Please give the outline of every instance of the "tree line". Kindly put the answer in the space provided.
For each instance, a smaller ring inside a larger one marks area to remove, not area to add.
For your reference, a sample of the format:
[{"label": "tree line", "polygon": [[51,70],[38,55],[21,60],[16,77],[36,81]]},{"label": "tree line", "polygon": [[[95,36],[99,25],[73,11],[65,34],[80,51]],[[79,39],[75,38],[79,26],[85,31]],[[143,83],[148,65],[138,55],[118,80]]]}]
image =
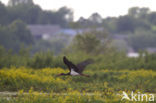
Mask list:
[{"label": "tree line", "polygon": [[[62,59],[62,55],[66,55],[70,58],[75,59],[74,62],[82,61],[84,59],[91,57],[96,61],[95,65],[92,65],[92,68],[96,68],[103,69],[101,68],[121,69],[125,68],[132,69],[144,68],[149,69],[149,68],[155,70],[155,54],[151,54],[145,53],[144,57],[142,52],[139,58],[128,58],[125,53],[116,51],[116,49],[111,45],[112,41],[109,37],[109,34],[115,35],[117,34],[128,35],[129,37],[127,41],[129,44],[137,50],[142,49],[142,50],[148,47],[156,47],[156,41],[155,12],[151,12],[148,8],[140,8],[136,7],[129,9],[128,15],[121,16],[119,17],[103,18],[97,13],[92,14],[87,20],[82,17],[77,21],[73,22],[72,10],[65,7],[61,8],[57,11],[49,11],[43,10],[37,5],[30,1],[26,3],[25,1],[17,0],[13,1],[7,6],[3,5],[5,4],[0,3],[0,46],[0,64],[1,64],[0,68],[7,67],[15,66],[17,67],[22,66],[26,66],[34,68],[53,67],[63,67]],[[67,46],[65,43],[69,37],[65,37],[66,39],[54,41],[35,40],[28,29],[26,24],[57,24],[63,27],[80,28],[84,29],[87,28],[92,28],[93,31],[86,33],[76,35],[73,40],[71,44]],[[55,57],[55,53],[50,52],[40,53],[36,53],[32,54],[29,49],[22,49],[30,47],[37,48],[37,52],[42,49],[47,51],[52,48],[55,48],[55,52],[60,54]],[[100,28],[104,28],[104,31],[95,31],[94,32],[95,28]]]},{"label": "tree line", "polygon": [[0,24],[2,25],[9,24],[15,20],[19,19],[26,23],[27,24],[55,24],[59,25],[63,27],[66,27],[68,24],[69,21],[70,23],[73,19],[73,14],[72,10],[66,7],[62,7],[58,10],[57,11],[43,10],[42,9],[39,5],[34,4],[32,0],[27,0],[27,3],[26,0],[10,0],[8,6],[6,6],[0,2]]}]

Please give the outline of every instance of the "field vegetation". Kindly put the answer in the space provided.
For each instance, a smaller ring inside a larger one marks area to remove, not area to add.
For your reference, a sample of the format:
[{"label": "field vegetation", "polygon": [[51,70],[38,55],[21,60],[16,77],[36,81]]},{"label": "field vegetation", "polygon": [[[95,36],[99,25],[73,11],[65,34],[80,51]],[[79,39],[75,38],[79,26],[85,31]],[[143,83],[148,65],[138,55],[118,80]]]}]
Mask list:
[{"label": "field vegetation", "polygon": [[[16,97],[7,97],[8,99],[4,98],[6,99],[0,97],[0,101],[4,103],[18,103],[22,102],[27,103],[46,103],[44,102],[52,103],[57,101],[59,103],[87,103],[85,102],[92,103],[117,103],[121,101],[121,96],[117,94],[122,94],[122,91],[131,92],[131,91],[138,92],[138,91],[144,93],[156,93],[156,72],[151,70],[146,70],[142,69],[138,70],[107,70],[109,69],[103,70],[104,69],[98,70],[90,70],[89,68],[84,72],[92,77],[88,78],[79,76],[73,77],[69,76],[63,77],[57,77],[56,75],[63,72],[63,73],[67,73],[68,71],[61,68],[45,68],[37,70],[36,70],[29,68],[21,67],[19,68],[11,67],[11,69],[5,68],[1,69],[0,72],[0,91],[5,91],[16,92],[18,91],[17,95],[14,96]],[[122,101],[127,103],[130,101]]]}]

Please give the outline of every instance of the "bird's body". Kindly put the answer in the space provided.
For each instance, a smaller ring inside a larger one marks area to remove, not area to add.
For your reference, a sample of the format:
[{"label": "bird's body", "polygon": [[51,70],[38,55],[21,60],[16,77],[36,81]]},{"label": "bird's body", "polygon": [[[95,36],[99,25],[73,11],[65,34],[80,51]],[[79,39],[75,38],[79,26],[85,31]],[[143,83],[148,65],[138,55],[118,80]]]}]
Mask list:
[{"label": "bird's body", "polygon": [[69,70],[69,73],[66,74],[62,73],[57,76],[65,75],[78,76],[79,75],[89,77],[88,75],[82,74],[82,73],[84,69],[87,65],[92,63],[94,61],[90,59],[89,59],[82,62],[76,65],[74,64],[70,61],[64,56],[63,59],[64,64],[66,64]]},{"label": "bird's body", "polygon": [[77,71],[76,73],[72,67],[71,70],[70,75],[74,76],[79,75],[80,75]]}]

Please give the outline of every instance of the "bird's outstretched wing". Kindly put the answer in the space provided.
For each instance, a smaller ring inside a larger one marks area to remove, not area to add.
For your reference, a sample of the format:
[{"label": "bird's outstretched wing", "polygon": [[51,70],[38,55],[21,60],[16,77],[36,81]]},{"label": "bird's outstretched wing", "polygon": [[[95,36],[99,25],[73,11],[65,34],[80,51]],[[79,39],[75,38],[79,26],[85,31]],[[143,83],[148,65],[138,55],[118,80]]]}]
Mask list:
[{"label": "bird's outstretched wing", "polygon": [[75,65],[64,56],[63,58],[64,64],[66,64],[68,67],[71,73],[71,69],[74,69],[74,71],[79,72],[79,70],[76,65]]},{"label": "bird's outstretched wing", "polygon": [[77,64],[77,68],[78,68],[80,73],[82,73],[86,66],[93,63],[94,61],[92,59],[88,59],[84,61]]}]

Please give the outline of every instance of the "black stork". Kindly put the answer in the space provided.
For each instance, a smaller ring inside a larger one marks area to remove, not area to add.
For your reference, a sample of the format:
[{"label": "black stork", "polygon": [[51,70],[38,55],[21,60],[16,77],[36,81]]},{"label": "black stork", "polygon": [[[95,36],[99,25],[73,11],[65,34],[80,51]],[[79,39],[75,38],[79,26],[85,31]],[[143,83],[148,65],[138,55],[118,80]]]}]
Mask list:
[{"label": "black stork", "polygon": [[68,68],[70,72],[65,74],[66,73],[62,73],[56,76],[68,75],[77,76],[78,75],[82,76],[89,77],[89,75],[83,74],[82,73],[86,66],[94,62],[93,61],[92,59],[88,59],[84,61],[79,63],[79,64],[76,65],[74,64],[70,61],[64,56],[63,59],[64,64],[67,65]]}]

